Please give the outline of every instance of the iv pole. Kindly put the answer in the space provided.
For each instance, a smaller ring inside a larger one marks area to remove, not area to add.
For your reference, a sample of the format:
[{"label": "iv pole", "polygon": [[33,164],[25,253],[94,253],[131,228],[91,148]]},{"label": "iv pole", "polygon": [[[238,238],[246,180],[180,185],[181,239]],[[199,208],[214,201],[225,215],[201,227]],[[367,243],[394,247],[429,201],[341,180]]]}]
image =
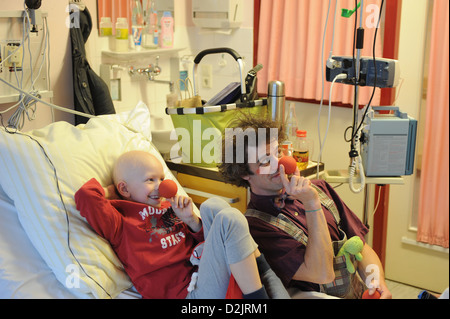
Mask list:
[{"label": "iv pole", "polygon": [[[361,56],[361,50],[363,49],[364,39],[364,30],[362,26],[363,16],[364,0],[360,0],[360,10],[359,27],[356,33],[356,61],[354,61],[355,65],[355,83],[353,111],[354,112],[353,125],[354,128],[358,129],[357,124],[358,119],[359,103],[359,88]],[[364,185],[364,199],[363,220],[364,225],[368,225],[369,198],[369,193],[367,185]],[[352,131],[351,147],[350,156],[352,161],[354,161],[354,156],[357,156],[359,150],[353,149],[355,136],[357,137],[360,135]],[[349,179],[353,178],[350,174]],[[357,10],[356,8],[355,12],[356,14]],[[360,174],[364,174],[361,171]]]},{"label": "iv pole", "polygon": [[[362,173],[360,174],[361,180],[361,188],[356,190],[353,186],[353,178],[356,172],[356,165],[358,160],[359,154],[356,145],[358,145],[357,141],[359,134],[355,129],[358,130],[358,125],[359,93],[361,58],[361,51],[363,47],[364,43],[364,30],[362,27],[364,0],[360,0],[360,6],[361,12],[359,22],[359,27],[360,28],[356,29],[357,20],[358,4],[355,10],[355,23],[354,46],[353,51],[356,47],[356,58],[353,62],[354,66],[354,95],[353,112],[352,133],[350,142],[351,148],[349,154],[350,158],[349,175],[349,185],[351,190],[356,193],[359,193],[362,189],[364,182]],[[354,52],[353,53],[353,57],[355,57]]]},{"label": "iv pole", "polygon": [[[353,128],[357,127],[358,116],[359,96],[360,67],[361,61],[360,62],[361,56],[361,51],[363,47],[364,41],[364,30],[362,27],[364,0],[360,0],[361,8],[361,12],[359,24],[359,28],[357,30],[356,35],[355,46],[357,50],[356,56],[356,60],[354,61],[355,67],[355,83],[353,111],[354,115],[353,122]],[[354,144],[354,138],[357,133],[352,130],[351,148],[350,155],[351,158],[353,158],[359,153],[355,153]],[[357,11],[355,9],[355,14]]]}]

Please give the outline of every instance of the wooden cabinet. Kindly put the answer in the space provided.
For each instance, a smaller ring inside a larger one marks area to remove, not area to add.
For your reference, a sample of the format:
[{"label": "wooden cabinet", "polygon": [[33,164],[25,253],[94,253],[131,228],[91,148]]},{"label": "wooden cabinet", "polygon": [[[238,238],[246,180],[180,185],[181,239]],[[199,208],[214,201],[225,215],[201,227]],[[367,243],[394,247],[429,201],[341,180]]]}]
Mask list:
[{"label": "wooden cabinet", "polygon": [[201,203],[202,203],[209,198],[215,196],[220,197],[228,202],[233,207],[237,208],[243,213],[245,212],[247,205],[247,188],[239,187],[216,180],[196,176],[183,173],[177,173],[176,176],[179,182],[186,192],[193,200],[195,204],[199,207]]}]

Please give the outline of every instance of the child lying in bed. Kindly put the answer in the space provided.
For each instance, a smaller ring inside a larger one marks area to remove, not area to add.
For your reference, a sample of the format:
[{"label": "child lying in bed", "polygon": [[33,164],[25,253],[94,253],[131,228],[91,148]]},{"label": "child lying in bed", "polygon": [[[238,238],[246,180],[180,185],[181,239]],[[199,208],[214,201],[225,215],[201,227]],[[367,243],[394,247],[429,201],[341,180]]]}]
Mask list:
[{"label": "child lying in bed", "polygon": [[[265,261],[249,233],[247,221],[241,213],[220,199],[216,198],[206,201],[200,208],[201,219],[194,213],[192,199],[185,196],[176,195],[167,201],[161,198],[158,191],[159,184],[165,179],[163,167],[157,158],[147,152],[139,151],[131,151],[121,155],[116,162],[113,174],[114,184],[105,189],[93,178],[80,188],[75,195],[76,207],[98,234],[109,241],[139,293],[145,298],[225,298],[229,284],[231,273],[245,298],[268,298],[267,292],[261,281],[270,282],[271,297],[290,298],[281,283]],[[189,262],[193,249],[205,240],[198,270]]]}]

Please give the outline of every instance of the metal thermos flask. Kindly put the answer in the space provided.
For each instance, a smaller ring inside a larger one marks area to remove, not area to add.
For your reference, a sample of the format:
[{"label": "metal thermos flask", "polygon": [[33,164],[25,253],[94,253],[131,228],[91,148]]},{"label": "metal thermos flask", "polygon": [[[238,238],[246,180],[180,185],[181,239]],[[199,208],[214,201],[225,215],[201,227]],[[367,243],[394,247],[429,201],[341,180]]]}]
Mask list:
[{"label": "metal thermos flask", "polygon": [[271,81],[268,85],[268,93],[267,100],[269,112],[271,112],[271,120],[277,121],[284,122],[285,106],[285,87],[284,82],[280,81]]}]

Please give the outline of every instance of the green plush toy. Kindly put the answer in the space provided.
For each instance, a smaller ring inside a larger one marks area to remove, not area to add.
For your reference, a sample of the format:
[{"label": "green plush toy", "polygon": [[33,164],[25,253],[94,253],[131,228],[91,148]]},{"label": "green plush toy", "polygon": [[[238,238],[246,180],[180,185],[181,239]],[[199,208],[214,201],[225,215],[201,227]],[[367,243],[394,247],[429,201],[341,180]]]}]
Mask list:
[{"label": "green plush toy", "polygon": [[352,237],[346,241],[339,251],[336,257],[343,256],[345,256],[346,260],[346,266],[349,273],[353,273],[355,272],[355,268],[351,260],[350,255],[350,254],[355,256],[356,260],[361,261],[363,257],[362,256],[361,252],[363,248],[363,241],[358,236],[354,236]]}]

